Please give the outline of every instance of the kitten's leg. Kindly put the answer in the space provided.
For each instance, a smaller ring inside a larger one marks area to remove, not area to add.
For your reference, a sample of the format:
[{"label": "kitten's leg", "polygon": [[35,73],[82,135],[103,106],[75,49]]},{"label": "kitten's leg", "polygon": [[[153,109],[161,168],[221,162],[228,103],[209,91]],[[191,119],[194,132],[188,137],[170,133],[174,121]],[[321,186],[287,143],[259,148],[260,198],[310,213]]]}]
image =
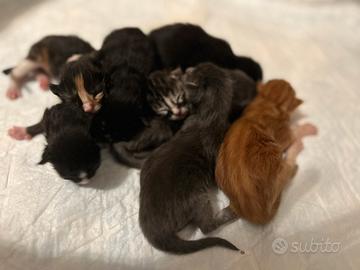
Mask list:
[{"label": "kitten's leg", "polygon": [[144,158],[139,158],[135,157],[133,153],[129,152],[124,146],[122,143],[119,143],[115,146],[114,144],[110,144],[109,150],[115,160],[120,163],[133,168],[138,168],[139,170],[142,166],[145,160]]},{"label": "kitten's leg", "polygon": [[39,64],[33,61],[28,59],[24,59],[11,71],[10,76],[11,79],[10,84],[6,92],[6,95],[8,98],[13,100],[19,98],[21,95],[21,89],[23,85],[26,81],[28,76],[40,66]]},{"label": "kitten's leg", "polygon": [[285,159],[282,164],[282,167],[278,175],[275,180],[272,195],[272,199],[270,199],[270,203],[268,204],[267,215],[264,215],[264,223],[268,222],[272,218],[276,211],[280,202],[280,198],[281,194],[285,187],[295,175],[298,169],[296,162],[297,157],[303,149],[303,144],[301,139],[297,139],[289,148],[287,151],[287,155]]},{"label": "kitten's leg", "polygon": [[36,74],[36,80],[38,83],[40,88],[45,91],[49,90],[50,79],[49,76],[42,72],[40,72]]},{"label": "kitten's leg", "polygon": [[318,131],[316,126],[310,123],[306,123],[295,127],[292,132],[295,139],[302,139],[302,138],[307,136],[316,135]]},{"label": "kitten's leg", "polygon": [[229,206],[221,210],[215,214],[213,207],[207,195],[203,195],[206,197],[200,196],[206,200],[199,199],[196,204],[194,204],[195,208],[194,213],[194,217],[193,221],[195,225],[199,227],[203,234],[207,234],[215,230],[221,226],[227,223],[235,221],[239,218],[233,211]]},{"label": "kitten's leg", "polygon": [[285,187],[295,175],[298,169],[296,162],[297,157],[304,148],[302,141],[303,137],[316,134],[317,130],[315,126],[311,124],[305,124],[296,127],[293,131],[293,142],[287,150],[286,153],[286,157],[282,164],[282,167],[278,175],[275,180],[272,194],[272,198],[271,198],[265,213],[263,213],[262,217],[263,219],[261,223],[265,224],[270,221],[277,211],[281,200],[281,194]]},{"label": "kitten's leg", "polygon": [[150,126],[146,127],[137,137],[137,138],[131,141],[124,143],[124,147],[131,152],[142,152],[151,150],[159,146],[163,143],[167,141],[171,138],[173,134],[169,126],[162,119],[155,119],[151,120]]},{"label": "kitten's leg", "polygon": [[35,136],[43,132],[43,127],[42,122],[40,122],[36,124],[28,127],[24,127],[14,126],[8,130],[8,135],[14,139],[19,140],[30,140]]},{"label": "kitten's leg", "polygon": [[275,136],[276,141],[280,142],[281,145],[281,149],[284,151],[288,149],[291,145],[293,143],[297,140],[300,139],[300,140],[304,137],[317,134],[317,127],[309,123],[306,124],[298,125],[290,129],[289,129],[287,125],[282,128],[282,129],[278,130]]},{"label": "kitten's leg", "polygon": [[30,140],[37,135],[43,133],[44,131],[44,126],[46,110],[44,113],[42,118],[40,122],[31,126],[25,127],[14,126],[8,130],[8,135],[14,139],[19,140]]}]

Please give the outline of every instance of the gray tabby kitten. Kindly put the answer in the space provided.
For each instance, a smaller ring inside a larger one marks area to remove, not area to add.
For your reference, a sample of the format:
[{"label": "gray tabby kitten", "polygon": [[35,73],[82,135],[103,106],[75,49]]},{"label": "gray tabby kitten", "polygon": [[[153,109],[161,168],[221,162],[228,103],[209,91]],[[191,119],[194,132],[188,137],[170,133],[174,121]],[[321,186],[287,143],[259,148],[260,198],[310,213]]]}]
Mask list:
[{"label": "gray tabby kitten", "polygon": [[[209,247],[218,246],[238,251],[238,248],[226,240],[216,237],[209,237],[198,240],[184,240],[178,237],[177,233],[190,223],[196,225],[205,234],[209,233],[228,222],[233,221],[237,218],[228,206],[216,214],[210,202],[210,189],[217,189],[214,177],[215,163],[219,148],[229,125],[228,119],[232,104],[234,89],[242,85],[248,88],[252,80],[242,75],[236,81],[228,71],[209,63],[203,63],[194,68],[187,69],[184,75],[176,74],[178,77],[173,86],[180,91],[191,113],[185,120],[179,131],[167,142],[162,145],[153,152],[150,158],[146,160],[142,168],[140,179],[141,183],[139,219],[141,228],[145,236],[154,247],[163,251],[176,254],[185,254],[195,252]],[[165,76],[164,81],[170,78]],[[173,93],[172,98],[177,97]]]},{"label": "gray tabby kitten", "polygon": [[[184,89],[181,85],[181,81],[180,79],[182,72],[180,68],[171,71],[167,70],[156,71],[150,74],[149,79],[149,89],[147,97],[149,103],[155,113],[170,120],[183,120],[191,113],[192,107],[191,101],[189,101],[186,97]],[[229,116],[231,123],[239,117],[246,106],[257,96],[256,83],[242,71],[238,70],[227,70],[228,76],[230,76],[232,80],[237,81],[238,87],[235,87],[233,97],[231,103],[231,110]]]}]

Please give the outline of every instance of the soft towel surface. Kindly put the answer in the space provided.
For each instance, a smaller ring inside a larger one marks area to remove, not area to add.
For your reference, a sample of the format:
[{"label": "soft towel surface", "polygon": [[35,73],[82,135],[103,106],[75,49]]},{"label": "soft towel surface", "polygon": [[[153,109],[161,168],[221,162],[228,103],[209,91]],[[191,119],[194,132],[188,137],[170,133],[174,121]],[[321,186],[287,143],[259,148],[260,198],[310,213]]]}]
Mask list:
[{"label": "soft towel surface", "polygon": [[[301,108],[302,122],[312,121],[320,128],[319,137],[305,139],[305,149],[298,160],[300,171],[284,194],[278,215],[269,226],[259,227],[240,220],[214,233],[225,238],[246,251],[245,255],[218,248],[214,248],[186,256],[171,256],[153,249],[143,237],[137,221],[139,184],[138,172],[115,164],[107,153],[103,152],[103,163],[91,187],[80,187],[59,178],[50,166],[37,166],[44,144],[44,138],[40,136],[30,142],[17,142],[7,137],[7,129],[14,125],[29,125],[39,120],[44,109],[58,101],[51,93],[43,93],[34,82],[29,85],[32,93],[25,92],[23,98],[13,102],[4,99],[8,79],[1,74],[0,82],[0,270],[22,269],[33,270],[74,269],[78,270],[149,269],[358,269],[360,262],[360,120],[360,96],[359,92],[360,78],[360,7],[357,2],[347,1],[222,0],[138,1],[128,0],[91,1],[87,0],[20,1],[0,0],[0,57],[1,69],[12,65],[25,55],[30,45],[44,35],[72,33],[78,34],[98,47],[107,33],[112,29],[125,26],[139,26],[146,32],[162,24],[179,21],[195,22],[203,26],[208,32],[227,39],[238,54],[251,55],[263,65],[266,79],[285,78],[292,83],[305,103]],[[186,230],[186,237],[203,237],[199,231]],[[327,245],[328,254],[324,250],[327,240],[333,245]],[[222,204],[227,202],[220,197]]]}]

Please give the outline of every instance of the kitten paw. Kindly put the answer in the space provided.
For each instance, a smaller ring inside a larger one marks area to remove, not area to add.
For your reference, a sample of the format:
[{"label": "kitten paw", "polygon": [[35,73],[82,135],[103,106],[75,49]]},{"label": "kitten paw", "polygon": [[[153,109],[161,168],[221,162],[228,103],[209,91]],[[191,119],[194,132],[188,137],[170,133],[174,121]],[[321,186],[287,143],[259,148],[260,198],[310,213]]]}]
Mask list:
[{"label": "kitten paw", "polygon": [[84,103],[83,106],[82,105],[84,111],[87,112],[93,112],[94,108],[93,107],[90,103]]},{"label": "kitten paw", "polygon": [[310,123],[305,123],[307,124],[303,124],[295,128],[294,134],[297,139],[300,139],[307,136],[316,135],[318,132],[318,130],[316,126]]},{"label": "kitten paw", "polygon": [[6,92],[6,95],[10,100],[14,100],[22,96],[21,89],[15,86],[10,86]]},{"label": "kitten paw", "polygon": [[26,129],[27,128],[23,127],[14,126],[8,130],[8,135],[12,138],[16,140],[30,140],[32,139],[31,135],[27,133]]},{"label": "kitten paw", "polygon": [[286,159],[290,162],[295,164],[296,163],[296,159],[297,157],[304,148],[304,147],[303,143],[301,139],[298,139],[291,145],[287,151],[287,157]]},{"label": "kitten paw", "polygon": [[36,75],[36,79],[38,83],[40,88],[44,91],[50,90],[49,89],[49,85],[50,81],[48,76],[42,73],[40,73]]}]

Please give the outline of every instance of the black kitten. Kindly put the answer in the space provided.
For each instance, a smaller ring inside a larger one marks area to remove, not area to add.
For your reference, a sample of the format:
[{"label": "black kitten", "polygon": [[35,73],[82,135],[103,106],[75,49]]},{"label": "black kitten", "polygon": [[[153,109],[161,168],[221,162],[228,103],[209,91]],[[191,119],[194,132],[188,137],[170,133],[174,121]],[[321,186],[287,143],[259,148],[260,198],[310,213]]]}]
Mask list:
[{"label": "black kitten", "polygon": [[[172,71],[168,70],[154,71],[149,77],[149,81],[148,102],[152,109],[155,113],[170,120],[182,120],[187,117],[191,113],[193,105],[191,100],[188,100],[186,96],[186,92],[181,81],[182,72],[180,68]],[[244,109],[253,99],[257,95],[256,83],[243,72],[239,70],[227,70],[229,75],[234,82],[234,90],[230,115],[229,118],[231,122],[238,118]]]},{"label": "black kitten", "polygon": [[45,110],[42,120],[37,124],[26,128],[27,134],[32,137],[44,132],[48,143],[42,155],[42,159],[39,164],[50,162],[62,178],[81,184],[86,184],[94,175],[100,164],[100,148],[90,136],[89,131],[92,117],[84,112],[76,105],[68,103],[62,103]]},{"label": "black kitten", "polygon": [[89,43],[75,36],[47,36],[42,39],[31,46],[27,56],[15,67],[6,69],[2,72],[11,76],[11,82],[6,95],[13,100],[21,95],[21,88],[25,82],[36,77],[39,82],[41,88],[47,89],[50,81],[53,79],[58,79],[63,68],[69,58],[76,54],[85,54],[94,50]]},{"label": "black kitten", "polygon": [[209,190],[217,188],[214,178],[215,161],[221,143],[228,126],[228,119],[231,107],[234,83],[227,71],[217,67],[212,64],[207,63],[198,65],[195,69],[188,70],[182,78],[182,82],[186,99],[190,101],[193,107],[192,112],[185,120],[183,125],[170,141],[162,145],[153,152],[150,158],[145,161],[141,173],[141,182],[139,220],[144,235],[153,246],[161,250],[172,253],[183,254],[195,252],[208,247],[217,246],[238,250],[234,245],[224,239],[213,237],[190,241],[181,239],[177,236],[178,232],[191,222],[200,228],[203,233],[209,233],[228,221],[236,219],[229,207],[215,214],[210,202],[210,195]]},{"label": "black kitten", "polygon": [[138,28],[124,28],[119,30],[115,30],[106,37],[98,54],[97,58],[101,65],[103,73],[106,74],[106,92],[102,108],[95,117],[92,129],[93,135],[99,139],[107,142],[122,141],[129,141],[144,128],[143,118],[146,118],[151,111],[146,102],[147,84],[147,76],[155,67],[155,57],[154,50],[147,36]]},{"label": "black kitten", "polygon": [[179,66],[183,69],[193,66],[203,62],[211,62],[217,65],[225,68],[242,70],[255,81],[261,80],[263,76],[261,66],[256,62],[250,58],[235,55],[227,42],[221,39],[212,36],[207,33],[200,27],[196,25],[176,23],[177,24],[167,25],[154,30],[148,35],[157,49],[159,66],[160,64],[164,68],[175,68]]}]

